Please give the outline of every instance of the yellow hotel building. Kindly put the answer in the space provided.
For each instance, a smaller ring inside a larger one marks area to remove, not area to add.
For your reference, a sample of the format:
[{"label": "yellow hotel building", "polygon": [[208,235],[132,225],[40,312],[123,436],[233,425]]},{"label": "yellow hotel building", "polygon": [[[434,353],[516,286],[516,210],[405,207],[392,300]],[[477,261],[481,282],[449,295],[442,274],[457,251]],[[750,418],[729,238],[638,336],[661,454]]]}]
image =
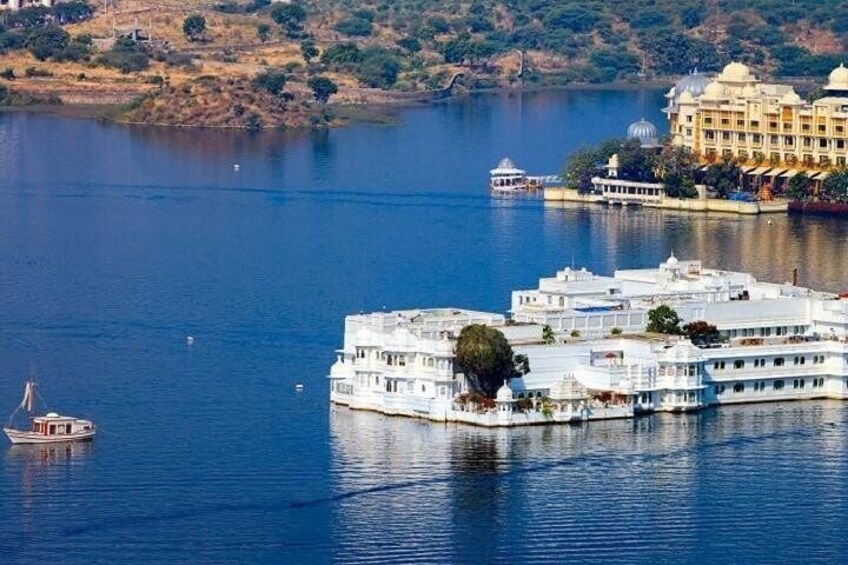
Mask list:
[{"label": "yellow hotel building", "polygon": [[736,62],[728,64],[712,81],[696,71],[680,80],[667,94],[668,105],[664,110],[668,116],[672,144],[689,148],[705,163],[724,157],[734,157],[744,164],[743,171],[760,182],[779,183],[803,170],[818,182],[828,175],[827,170],[837,166],[844,166],[848,157],[848,69],[841,65],[830,73],[824,96],[811,102],[805,101],[788,85],[761,83],[746,66]]}]

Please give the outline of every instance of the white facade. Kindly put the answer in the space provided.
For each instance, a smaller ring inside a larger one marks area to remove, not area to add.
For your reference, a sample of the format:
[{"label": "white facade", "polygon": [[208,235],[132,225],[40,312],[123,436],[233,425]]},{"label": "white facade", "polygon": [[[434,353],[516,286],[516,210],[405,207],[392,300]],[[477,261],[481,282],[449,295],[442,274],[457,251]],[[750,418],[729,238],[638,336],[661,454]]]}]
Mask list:
[{"label": "white facade", "polygon": [[[848,298],[785,284],[760,283],[751,274],[703,268],[699,261],[680,261],[673,255],[655,269],[619,270],[611,278],[569,268],[540,281],[537,289],[513,291],[509,324],[502,315],[452,309],[421,310],[350,316],[346,319],[345,344],[330,372],[332,402],[392,414],[496,426],[505,426],[631,416],[640,412],[693,410],[716,404],[816,398],[848,398]],[[467,402],[468,382],[454,365],[453,346],[461,328],[475,322],[501,329],[516,353],[528,356],[531,372],[504,385],[490,405]],[[649,310],[666,303],[678,313],[683,323],[699,320],[715,325],[723,337],[722,344],[699,348],[683,337],[644,334]]]}]

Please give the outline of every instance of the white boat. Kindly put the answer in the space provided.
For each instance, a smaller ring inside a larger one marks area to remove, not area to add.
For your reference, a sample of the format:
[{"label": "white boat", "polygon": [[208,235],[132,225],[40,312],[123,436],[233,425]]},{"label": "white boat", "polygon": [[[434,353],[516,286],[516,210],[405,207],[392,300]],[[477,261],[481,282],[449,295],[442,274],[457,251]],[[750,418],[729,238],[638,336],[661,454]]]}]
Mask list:
[{"label": "white boat", "polygon": [[62,416],[54,412],[49,412],[43,416],[30,416],[31,426],[28,430],[13,427],[12,421],[17,413],[24,410],[31,415],[33,410],[36,382],[28,381],[25,386],[24,396],[20,404],[10,417],[8,425],[4,427],[4,431],[12,444],[40,444],[86,440],[91,440],[95,435],[97,429],[91,421],[68,416]]},{"label": "white boat", "polygon": [[512,160],[507,157],[499,162],[498,166],[494,169],[490,170],[490,187],[493,192],[508,193],[528,190],[528,184],[526,171],[517,168]]}]

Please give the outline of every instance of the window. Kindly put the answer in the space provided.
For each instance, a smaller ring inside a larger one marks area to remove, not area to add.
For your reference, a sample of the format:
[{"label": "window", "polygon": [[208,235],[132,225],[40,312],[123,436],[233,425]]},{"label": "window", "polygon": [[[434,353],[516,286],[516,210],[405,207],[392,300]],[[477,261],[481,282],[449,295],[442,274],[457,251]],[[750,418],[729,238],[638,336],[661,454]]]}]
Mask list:
[{"label": "window", "polygon": [[725,362],[723,361],[716,361],[718,362],[714,362],[714,369],[717,370],[721,370],[725,369]]},{"label": "window", "polygon": [[775,390],[779,390],[783,389],[785,384],[783,380],[775,380],[773,383],[773,389]]},{"label": "window", "polygon": [[785,362],[785,359],[781,357],[777,357],[779,358],[775,358],[773,363],[775,367],[777,367],[784,366]]},{"label": "window", "polygon": [[745,384],[743,383],[736,383],[733,388],[734,393],[741,393],[745,391]]},{"label": "window", "polygon": [[735,360],[734,363],[734,369],[738,370],[743,369],[744,369],[745,365],[745,361],[743,360]]},{"label": "window", "polygon": [[725,391],[725,386],[726,385],[723,384],[719,385],[715,385],[714,390],[715,394],[718,395],[723,394]]}]

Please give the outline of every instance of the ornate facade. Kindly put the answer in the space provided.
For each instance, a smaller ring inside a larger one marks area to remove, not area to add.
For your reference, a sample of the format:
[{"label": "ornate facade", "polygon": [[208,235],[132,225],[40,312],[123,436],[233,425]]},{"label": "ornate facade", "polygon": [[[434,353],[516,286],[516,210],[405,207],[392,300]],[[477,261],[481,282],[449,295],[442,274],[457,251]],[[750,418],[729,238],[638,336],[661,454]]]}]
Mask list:
[{"label": "ornate facade", "polygon": [[745,65],[733,62],[711,81],[696,72],[682,79],[666,95],[669,102],[664,111],[668,114],[672,144],[690,148],[705,162],[725,157],[732,157],[749,166],[745,173],[754,173],[758,176],[771,176],[776,182],[779,177],[787,178],[804,169],[821,180],[832,167],[845,165],[848,157],[848,69],[841,65],[830,73],[824,96],[811,102],[805,101],[788,85],[763,83],[755,77]]}]

